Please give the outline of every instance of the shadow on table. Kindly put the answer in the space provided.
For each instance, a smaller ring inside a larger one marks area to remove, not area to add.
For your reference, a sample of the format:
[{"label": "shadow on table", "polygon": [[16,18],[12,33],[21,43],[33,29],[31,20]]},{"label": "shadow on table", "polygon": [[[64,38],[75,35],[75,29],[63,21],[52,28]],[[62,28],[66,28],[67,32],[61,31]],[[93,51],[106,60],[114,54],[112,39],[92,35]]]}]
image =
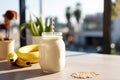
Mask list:
[{"label": "shadow on table", "polygon": [[49,74],[47,73],[42,72],[42,70],[40,69],[31,69],[27,70],[27,66],[26,68],[25,66],[26,70],[23,68],[21,68],[17,66],[15,66],[10,63],[6,61],[0,61],[0,80],[23,80],[31,78],[39,77],[47,75],[50,75],[50,72]]},{"label": "shadow on table", "polygon": [[16,71],[4,73],[0,73],[0,80],[23,80],[31,78],[39,77],[43,76],[50,75],[50,73],[45,73],[41,71],[43,70],[39,69],[31,69],[33,70],[28,70]]},{"label": "shadow on table", "polygon": [[10,63],[6,61],[1,61],[0,64],[0,71],[12,70],[13,69],[18,69],[20,67],[14,66]]}]

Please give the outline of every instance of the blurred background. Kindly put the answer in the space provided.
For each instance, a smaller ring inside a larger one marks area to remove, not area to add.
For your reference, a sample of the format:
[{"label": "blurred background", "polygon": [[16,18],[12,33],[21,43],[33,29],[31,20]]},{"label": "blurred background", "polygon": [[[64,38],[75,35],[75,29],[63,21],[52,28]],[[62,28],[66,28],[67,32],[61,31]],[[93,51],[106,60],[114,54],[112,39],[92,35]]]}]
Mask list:
[{"label": "blurred background", "polygon": [[[66,46],[66,50],[71,51],[75,51],[91,53],[103,53],[103,47],[102,49],[103,41],[103,16],[104,4],[104,0],[25,0],[26,21],[27,22],[29,22],[30,18],[30,13],[38,17],[43,15],[43,19],[46,20],[46,18],[50,17],[54,17],[55,27],[55,31],[59,31],[63,32],[63,38],[65,42]],[[112,10],[111,21],[111,54],[115,54],[119,55],[120,53],[120,25],[119,27],[120,21],[120,0],[112,0],[112,5],[111,12]],[[3,14],[8,10],[16,10],[19,14],[19,0],[0,0],[0,23],[3,23]],[[19,26],[20,22],[18,18],[17,22],[12,22],[11,34],[11,38],[15,39],[16,44],[16,48],[20,47],[20,41]],[[30,44],[31,42],[31,35],[28,30],[27,33],[27,44]],[[4,30],[1,30],[0,33],[4,34]]]}]

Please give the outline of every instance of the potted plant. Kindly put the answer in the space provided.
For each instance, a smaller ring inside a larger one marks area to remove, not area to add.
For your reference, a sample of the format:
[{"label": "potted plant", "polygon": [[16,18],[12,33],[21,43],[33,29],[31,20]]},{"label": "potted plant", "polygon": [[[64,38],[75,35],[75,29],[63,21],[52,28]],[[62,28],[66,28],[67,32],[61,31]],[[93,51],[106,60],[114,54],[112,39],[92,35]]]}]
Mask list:
[{"label": "potted plant", "polygon": [[0,32],[2,29],[5,30],[5,35],[1,35],[0,38],[0,61],[2,59],[6,59],[8,54],[9,53],[13,51],[14,51],[14,40],[12,39],[10,39],[10,26],[11,20],[16,20],[17,18],[17,12],[13,10],[10,10],[6,11],[7,12],[3,15],[4,19],[4,23],[2,24],[0,24]]},{"label": "potted plant", "polygon": [[27,24],[27,22],[22,24],[20,27],[20,31],[24,30],[26,28],[29,30],[32,36],[32,44],[39,44],[40,39],[42,32],[52,32],[54,27],[52,26],[54,25],[53,18],[48,18],[44,24],[43,20],[41,16],[39,17],[35,17],[35,20],[33,20],[31,14],[30,16],[30,20]]}]

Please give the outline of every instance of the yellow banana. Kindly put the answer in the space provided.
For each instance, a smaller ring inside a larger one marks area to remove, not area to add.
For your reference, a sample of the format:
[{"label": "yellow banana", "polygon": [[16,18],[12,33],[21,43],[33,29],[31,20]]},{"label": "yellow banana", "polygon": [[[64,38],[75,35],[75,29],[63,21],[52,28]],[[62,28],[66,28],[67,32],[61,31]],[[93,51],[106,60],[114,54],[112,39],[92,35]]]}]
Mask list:
[{"label": "yellow banana", "polygon": [[31,52],[25,53],[17,52],[18,57],[23,59],[31,63],[34,63],[39,62],[39,51],[34,51],[36,52]]},{"label": "yellow banana", "polygon": [[11,62],[11,63],[16,65],[20,67],[26,67],[31,66],[31,63],[34,63],[39,62],[39,45],[35,44],[30,45],[24,46],[20,48],[15,52],[17,53],[13,52],[9,53],[8,56],[8,61]]},{"label": "yellow banana", "polygon": [[30,44],[32,45],[27,45],[22,47],[17,50],[17,52],[26,53],[34,51],[38,51],[39,49],[39,45],[35,44]]},{"label": "yellow banana", "polygon": [[16,53],[14,52],[12,52],[8,54],[7,60],[12,63],[14,63],[17,59],[18,57]]},{"label": "yellow banana", "polygon": [[23,59],[19,58],[18,58],[15,63],[17,66],[22,67],[27,67],[31,66],[31,63]]},{"label": "yellow banana", "polygon": [[16,53],[18,56],[18,57],[23,59],[31,63],[35,63],[39,61],[39,46],[36,44],[31,44],[33,45],[29,45],[19,48],[16,52]]}]

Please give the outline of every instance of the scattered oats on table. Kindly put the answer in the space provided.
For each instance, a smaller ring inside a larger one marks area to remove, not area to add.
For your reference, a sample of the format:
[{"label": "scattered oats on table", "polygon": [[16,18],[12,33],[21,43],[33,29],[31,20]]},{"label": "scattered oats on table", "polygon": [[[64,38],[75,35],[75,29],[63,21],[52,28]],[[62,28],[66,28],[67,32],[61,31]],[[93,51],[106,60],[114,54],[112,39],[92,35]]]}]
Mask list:
[{"label": "scattered oats on table", "polygon": [[81,79],[92,78],[97,77],[95,76],[100,75],[94,72],[75,72],[77,73],[72,73],[71,75],[72,77]]}]

